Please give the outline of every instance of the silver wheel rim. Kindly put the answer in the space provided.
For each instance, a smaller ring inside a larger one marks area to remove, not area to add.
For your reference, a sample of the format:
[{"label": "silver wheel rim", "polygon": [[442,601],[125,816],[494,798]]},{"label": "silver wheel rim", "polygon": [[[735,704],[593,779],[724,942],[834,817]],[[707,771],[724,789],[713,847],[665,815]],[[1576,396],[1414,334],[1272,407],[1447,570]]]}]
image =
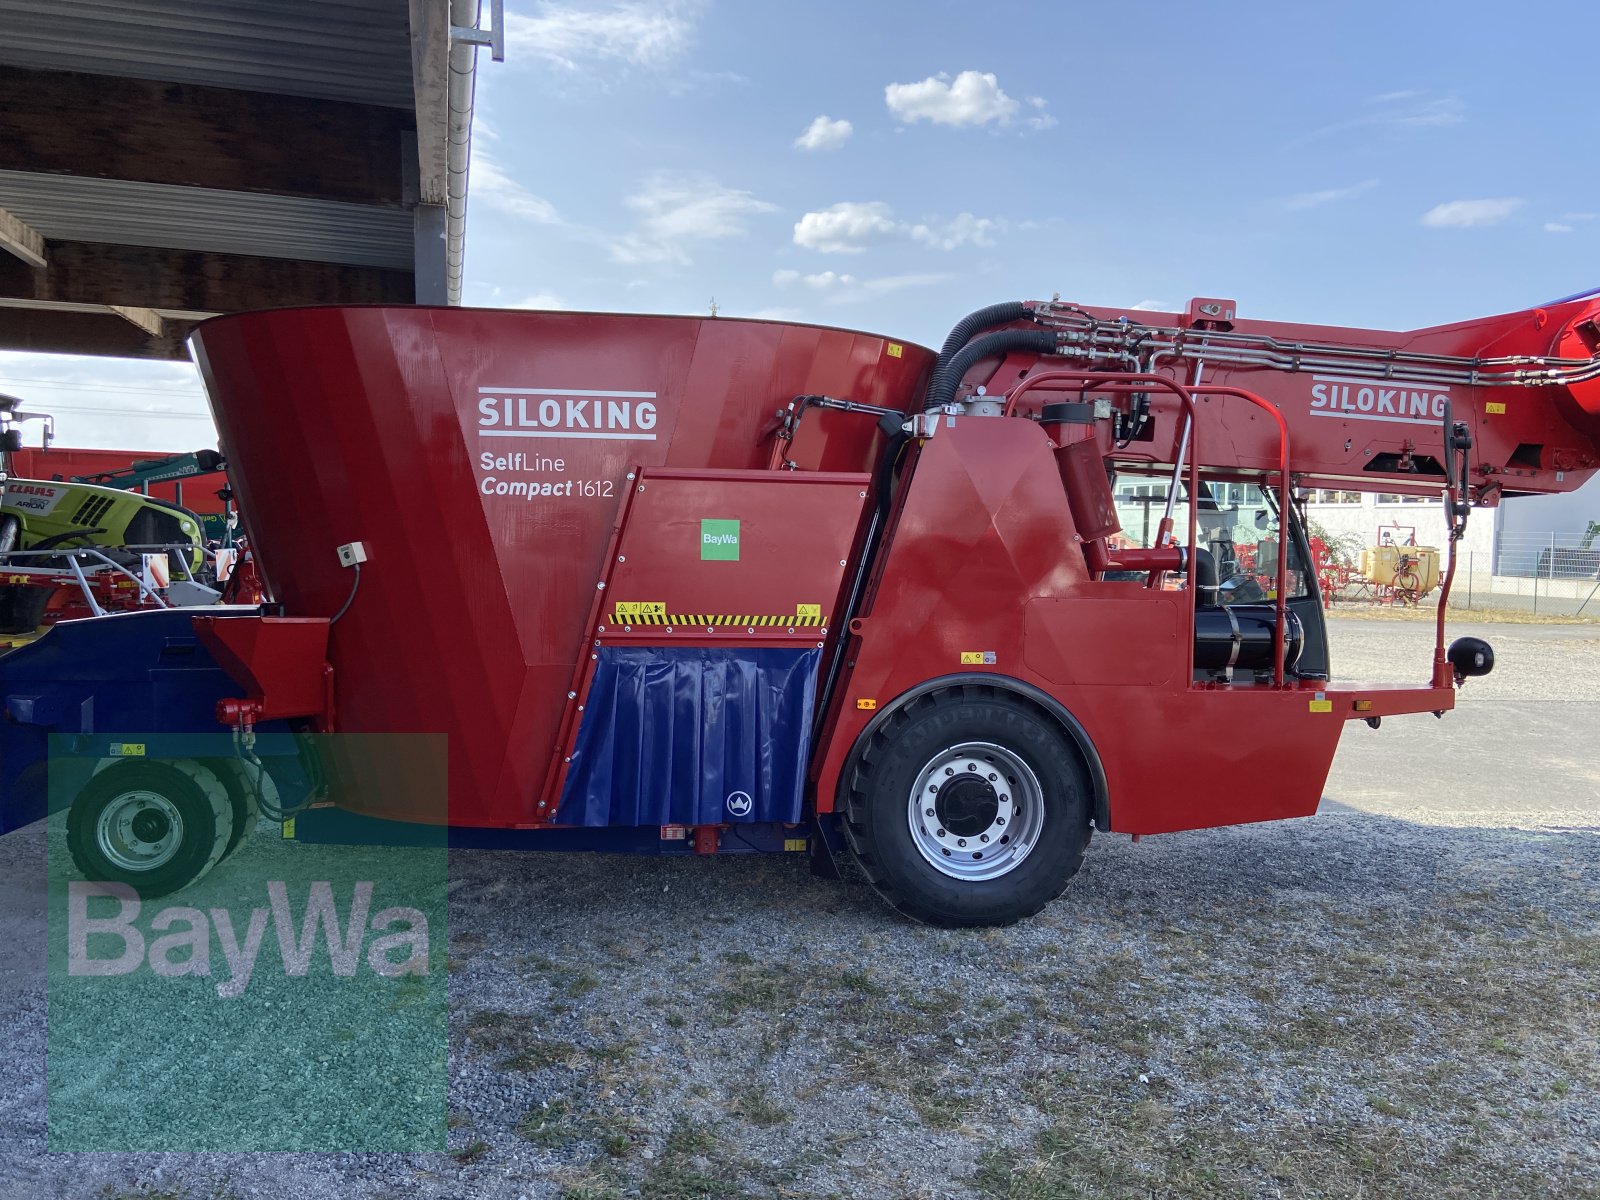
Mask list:
[{"label": "silver wheel rim", "polygon": [[183,820],[176,806],[166,797],[150,790],[136,789],[118,795],[103,808],[96,823],[95,838],[97,850],[112,864],[125,871],[140,872],[156,869],[169,861],[176,855],[183,839]]},{"label": "silver wheel rim", "polygon": [[910,794],[907,813],[912,839],[922,857],[940,873],[966,882],[994,879],[1013,871],[1036,846],[1044,824],[1043,791],[1036,774],[1024,760],[1006,748],[987,742],[965,742],[938,752],[920,771]]}]

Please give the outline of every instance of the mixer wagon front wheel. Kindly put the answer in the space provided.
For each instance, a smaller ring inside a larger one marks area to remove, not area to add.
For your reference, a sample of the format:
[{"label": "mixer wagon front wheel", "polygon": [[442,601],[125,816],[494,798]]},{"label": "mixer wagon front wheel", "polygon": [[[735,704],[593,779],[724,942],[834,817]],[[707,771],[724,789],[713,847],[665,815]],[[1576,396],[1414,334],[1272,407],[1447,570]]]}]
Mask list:
[{"label": "mixer wagon front wheel", "polygon": [[1032,915],[1060,895],[1081,864],[1090,836],[1089,783],[1080,758],[1054,721],[1028,703],[993,687],[965,687],[921,697],[891,716],[864,747],[847,795],[844,828],[854,853],[874,887],[898,910],[921,921],[949,927],[1004,925]]},{"label": "mixer wagon front wheel", "polygon": [[78,870],[90,881],[129,884],[142,899],[163,896],[188,886],[203,877],[228,851],[234,828],[234,810],[224,785],[211,770],[194,761],[126,761],[95,773],[73,801],[67,819],[67,845]]}]

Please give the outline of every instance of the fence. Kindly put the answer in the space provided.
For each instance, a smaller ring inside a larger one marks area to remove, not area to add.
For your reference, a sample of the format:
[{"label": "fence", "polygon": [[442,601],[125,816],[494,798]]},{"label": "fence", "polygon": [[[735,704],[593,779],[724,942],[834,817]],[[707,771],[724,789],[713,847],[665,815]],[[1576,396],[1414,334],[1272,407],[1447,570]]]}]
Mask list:
[{"label": "fence", "polygon": [[[1583,533],[1548,533],[1534,534],[1500,534],[1492,551],[1461,549],[1450,599],[1450,607],[1471,610],[1512,610],[1541,615],[1600,617],[1600,545],[1585,547]],[[1373,603],[1375,589],[1346,588],[1338,602]],[[1437,604],[1438,591],[1421,598],[1424,606]]]}]

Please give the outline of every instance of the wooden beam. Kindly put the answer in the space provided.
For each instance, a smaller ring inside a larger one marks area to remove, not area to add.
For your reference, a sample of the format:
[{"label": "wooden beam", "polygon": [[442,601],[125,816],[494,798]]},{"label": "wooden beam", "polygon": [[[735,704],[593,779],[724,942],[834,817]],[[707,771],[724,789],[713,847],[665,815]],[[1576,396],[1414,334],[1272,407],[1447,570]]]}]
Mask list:
[{"label": "wooden beam", "polygon": [[164,323],[162,317],[151,309],[142,307],[121,305],[109,305],[112,312],[140,328],[153,337],[160,337],[164,331]]},{"label": "wooden beam", "polygon": [[409,0],[415,109],[417,115],[418,201],[427,205],[444,205],[446,201],[448,154],[448,101],[450,26],[449,4],[426,0]]},{"label": "wooden beam", "polygon": [[194,324],[185,322],[166,322],[166,333],[158,337],[152,336],[121,317],[108,312],[88,313],[33,309],[7,309],[0,317],[0,350],[8,350],[188,361],[186,340]]},{"label": "wooden beam", "polygon": [[397,206],[405,204],[401,156],[415,134],[415,115],[403,109],[192,85],[7,66],[0,74],[0,169],[89,176]]},{"label": "wooden beam", "polygon": [[43,236],[20,218],[0,207],[0,249],[9,252],[34,268],[43,268],[47,266]]},{"label": "wooden beam", "polygon": [[218,313],[279,306],[330,303],[413,303],[414,281],[410,271],[157,248],[51,241],[49,269],[31,269],[15,259],[0,256],[0,297],[27,300],[112,305],[144,309]]}]

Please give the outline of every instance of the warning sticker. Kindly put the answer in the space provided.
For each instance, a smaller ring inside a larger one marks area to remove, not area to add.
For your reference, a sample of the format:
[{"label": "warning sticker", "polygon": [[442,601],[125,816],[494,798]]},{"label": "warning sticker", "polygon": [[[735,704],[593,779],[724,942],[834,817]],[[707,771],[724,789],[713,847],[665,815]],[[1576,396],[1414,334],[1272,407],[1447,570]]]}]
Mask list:
[{"label": "warning sticker", "polygon": [[620,623],[631,623],[647,617],[664,617],[666,613],[666,603],[661,601],[649,602],[616,602],[614,610],[614,620]]},{"label": "warning sticker", "polygon": [[669,612],[663,603],[628,604],[619,602],[616,606],[614,620],[620,624],[683,627],[703,627],[742,626],[749,629],[783,627],[792,633],[796,627],[827,627],[827,616],[816,606],[818,611],[805,615],[734,613],[693,613]]},{"label": "warning sticker", "polygon": [[886,344],[886,353],[888,357],[895,358],[903,358],[903,345],[891,342]]},{"label": "warning sticker", "polygon": [[1309,711],[1313,713],[1330,713],[1334,710],[1332,702],[1326,698],[1325,693],[1317,693],[1315,698],[1309,701]]},{"label": "warning sticker", "polygon": [[960,653],[960,664],[965,665],[993,665],[997,662],[996,651],[971,651]]},{"label": "warning sticker", "polygon": [[813,604],[801,603],[797,605],[797,618],[820,618],[822,615],[822,606],[819,604]]},{"label": "warning sticker", "polygon": [[1508,409],[1505,402],[1487,402],[1485,405],[1485,413],[1491,415],[1504,415]]}]

